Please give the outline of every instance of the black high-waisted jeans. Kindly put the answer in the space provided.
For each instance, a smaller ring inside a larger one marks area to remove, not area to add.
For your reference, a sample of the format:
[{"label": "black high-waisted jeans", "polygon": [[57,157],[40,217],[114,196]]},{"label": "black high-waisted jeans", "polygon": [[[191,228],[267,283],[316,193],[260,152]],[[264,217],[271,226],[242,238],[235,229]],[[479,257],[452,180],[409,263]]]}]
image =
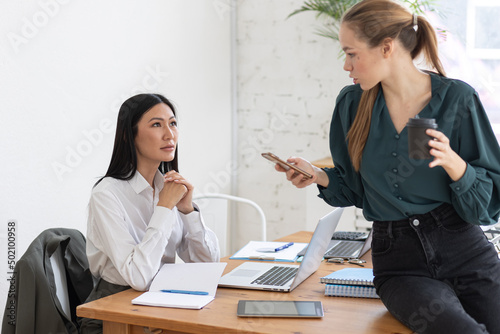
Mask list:
[{"label": "black high-waisted jeans", "polygon": [[487,333],[496,334],[500,333],[500,261],[493,245],[489,243],[481,228],[466,222],[460,218],[451,205],[445,204],[428,213],[397,221],[373,222],[372,256],[377,293],[389,311],[399,320],[411,329],[419,333]]}]

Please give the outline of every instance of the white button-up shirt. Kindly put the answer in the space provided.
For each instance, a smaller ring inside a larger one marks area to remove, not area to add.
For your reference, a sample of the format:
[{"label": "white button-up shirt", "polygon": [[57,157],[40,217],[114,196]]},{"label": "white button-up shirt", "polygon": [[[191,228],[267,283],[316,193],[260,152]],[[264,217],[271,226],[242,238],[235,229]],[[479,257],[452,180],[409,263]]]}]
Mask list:
[{"label": "white button-up shirt", "polygon": [[133,178],[127,181],[106,177],[93,189],[89,205],[89,211],[87,237],[87,254],[92,274],[114,284],[130,286],[139,291],[147,290],[153,278],[164,263],[174,263],[176,252],[184,262],[219,262],[219,247],[216,235],[204,225],[201,214],[196,210],[186,215],[179,212],[176,207],[172,210],[157,205],[160,192],[164,185],[163,176],[158,171],[154,179],[155,191],[138,171]]}]

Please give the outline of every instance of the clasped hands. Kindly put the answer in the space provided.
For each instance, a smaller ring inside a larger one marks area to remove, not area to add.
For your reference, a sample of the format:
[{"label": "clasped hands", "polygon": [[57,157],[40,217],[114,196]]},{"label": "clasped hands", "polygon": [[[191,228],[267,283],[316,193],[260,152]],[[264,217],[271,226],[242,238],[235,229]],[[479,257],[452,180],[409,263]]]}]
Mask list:
[{"label": "clasped hands", "polygon": [[181,213],[187,214],[193,211],[194,209],[192,201],[194,186],[180,174],[174,170],[167,172],[164,176],[164,187],[160,192],[158,205],[172,209],[176,206]]}]

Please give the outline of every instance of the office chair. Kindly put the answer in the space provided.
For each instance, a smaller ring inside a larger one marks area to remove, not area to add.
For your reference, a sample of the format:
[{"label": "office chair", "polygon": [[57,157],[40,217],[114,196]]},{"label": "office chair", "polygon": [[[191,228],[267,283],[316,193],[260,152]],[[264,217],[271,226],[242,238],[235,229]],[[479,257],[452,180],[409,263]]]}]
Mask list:
[{"label": "office chair", "polygon": [[[227,202],[232,201],[246,204],[254,208],[257,212],[261,226],[261,238],[264,242],[267,238],[267,226],[265,214],[258,204],[245,198],[229,195],[217,193],[208,193],[199,195],[193,197],[193,200],[199,205],[204,217],[205,224],[211,229],[212,229],[217,236],[219,240],[221,256],[227,256],[227,246],[228,242],[227,233],[228,222],[227,215]],[[210,201],[210,206],[205,200],[214,199],[219,201]],[[222,214],[224,211],[225,215]]]},{"label": "office chair", "polygon": [[76,307],[84,302],[93,288],[93,279],[90,272],[85,251],[86,239],[78,230],[62,228],[53,228],[44,231],[32,242],[26,251],[16,264],[14,271],[15,279],[11,284],[10,291],[7,301],[2,329],[2,334],[26,334],[63,333],[78,334],[78,326],[76,320]]}]

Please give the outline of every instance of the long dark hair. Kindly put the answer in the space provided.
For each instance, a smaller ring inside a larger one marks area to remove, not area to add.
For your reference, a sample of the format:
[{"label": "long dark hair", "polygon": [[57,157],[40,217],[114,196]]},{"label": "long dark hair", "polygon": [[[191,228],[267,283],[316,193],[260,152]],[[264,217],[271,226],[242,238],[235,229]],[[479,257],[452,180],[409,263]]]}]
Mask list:
[{"label": "long dark hair", "polygon": [[[365,0],[356,4],[343,15],[342,22],[348,25],[355,32],[356,37],[364,41],[371,47],[379,46],[386,38],[398,39],[410,53],[413,60],[422,53],[428,65],[434,68],[440,75],[445,76],[445,72],[438,55],[438,45],[435,31],[431,24],[422,16],[415,16],[407,9],[397,2],[390,0]],[[349,154],[355,170],[360,171],[362,156],[369,132],[373,107],[381,86],[380,82],[374,87],[362,93],[356,116],[347,136]]]},{"label": "long dark hair", "polygon": [[[137,125],[142,116],[153,107],[158,104],[163,103],[167,105],[176,117],[176,112],[172,103],[166,98],[159,94],[140,94],[127,99],[121,106],[119,111],[113,151],[109,167],[105,175],[97,181],[96,186],[104,177],[111,177],[122,180],[129,180],[135,175],[137,168],[137,156],[135,143],[135,139],[138,130]],[[158,169],[163,173],[173,170],[178,171],[178,151],[176,147],[174,158],[171,162],[162,162]]]}]

